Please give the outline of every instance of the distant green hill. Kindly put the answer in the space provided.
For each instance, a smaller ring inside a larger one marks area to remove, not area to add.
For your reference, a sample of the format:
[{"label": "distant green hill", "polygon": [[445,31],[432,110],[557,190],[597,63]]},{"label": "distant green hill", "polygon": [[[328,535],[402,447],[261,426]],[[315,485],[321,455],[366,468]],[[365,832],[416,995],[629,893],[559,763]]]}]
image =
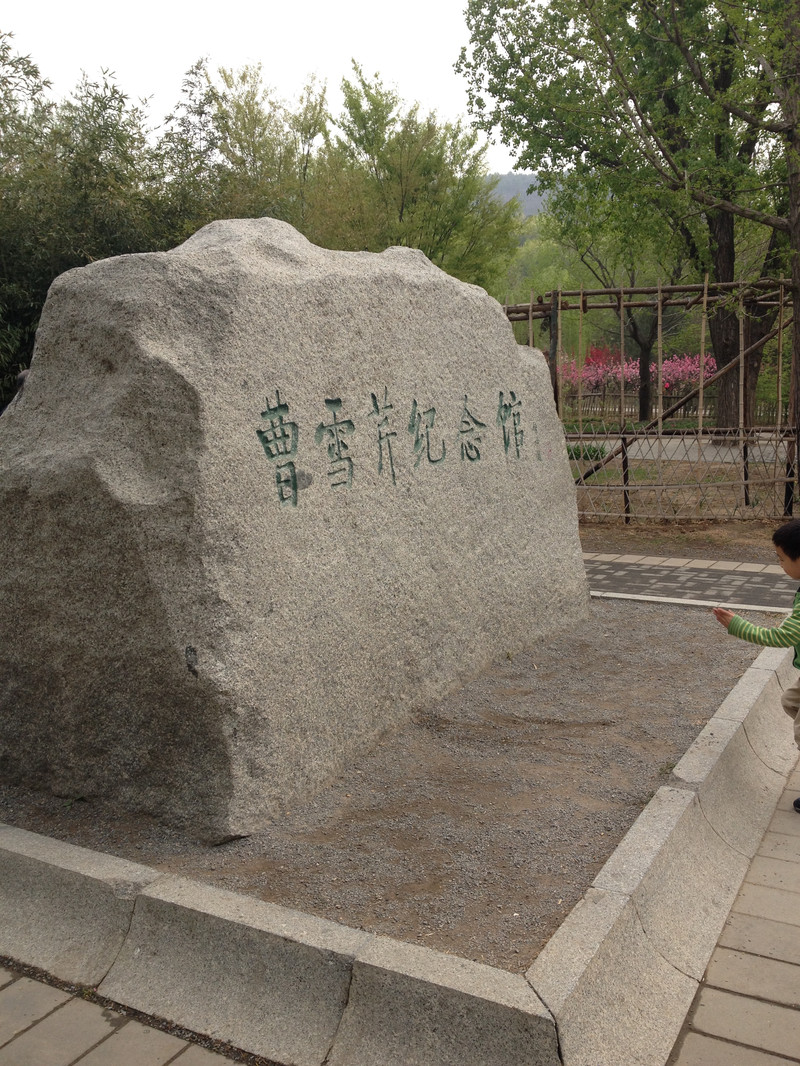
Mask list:
[{"label": "distant green hill", "polygon": [[538,214],[541,209],[542,197],[537,193],[528,194],[527,190],[534,183],[536,175],[532,173],[522,173],[510,172],[501,176],[494,174],[490,177],[499,177],[498,183],[495,189],[495,194],[501,201],[506,202],[515,197],[520,201],[524,215],[527,217]]}]

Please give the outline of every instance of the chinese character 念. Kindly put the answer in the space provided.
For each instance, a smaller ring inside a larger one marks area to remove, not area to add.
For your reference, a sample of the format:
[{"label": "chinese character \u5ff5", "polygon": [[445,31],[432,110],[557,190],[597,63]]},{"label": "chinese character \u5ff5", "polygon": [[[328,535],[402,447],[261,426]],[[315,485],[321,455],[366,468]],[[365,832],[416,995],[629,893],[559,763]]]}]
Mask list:
[{"label": "chinese character \u5ff5", "polygon": [[298,427],[296,423],[286,420],[289,412],[288,404],[281,402],[279,391],[276,387],[275,405],[271,407],[268,397],[266,401],[266,410],[261,412],[261,416],[267,423],[267,427],[255,430],[268,459],[276,464],[276,483],[280,503],[297,507],[297,480],[295,464],[292,457],[296,456],[298,440]]},{"label": "chinese character \u5ff5", "polygon": [[329,424],[322,423],[316,428],[315,439],[317,445],[327,438],[326,449],[332,466],[328,473],[331,487],[350,486],[352,482],[353,470],[353,460],[346,454],[350,448],[344,438],[354,432],[354,423],[348,419],[340,420],[338,416],[342,406],[341,398],[332,398],[324,401],[333,419]]},{"label": "chinese character \u5ff5", "polygon": [[512,443],[517,457],[519,459],[525,433],[521,427],[521,416],[520,412],[522,401],[517,399],[515,392],[509,391],[507,403],[502,390],[499,394],[499,402],[497,418],[497,424],[502,427],[505,452],[507,456]]},{"label": "chinese character \u5ff5", "polygon": [[433,464],[439,463],[445,458],[446,448],[444,440],[442,442],[441,455],[437,458],[433,458],[431,454],[431,446],[430,433],[434,425],[436,413],[435,407],[422,412],[418,410],[417,400],[413,400],[408,427],[408,432],[414,436],[413,450],[415,455],[414,467],[418,466],[422,457],[423,441],[425,444],[425,448],[428,461]]},{"label": "chinese character \u5ff5", "polygon": [[388,412],[393,410],[393,405],[388,402],[388,388],[385,387],[382,407],[379,403],[376,393],[371,393],[372,409],[368,414],[377,421],[378,447],[378,474],[382,473],[384,468],[384,460],[388,461],[388,468],[392,483],[396,483],[392,452],[392,438],[396,437],[396,431],[389,430],[389,419]]},{"label": "chinese character \u5ff5", "polygon": [[467,405],[467,395],[464,399],[464,405],[459,428],[459,436],[461,444],[461,458],[472,462],[480,459],[480,450],[482,439],[480,431],[486,428],[485,424],[476,419],[469,411]]}]

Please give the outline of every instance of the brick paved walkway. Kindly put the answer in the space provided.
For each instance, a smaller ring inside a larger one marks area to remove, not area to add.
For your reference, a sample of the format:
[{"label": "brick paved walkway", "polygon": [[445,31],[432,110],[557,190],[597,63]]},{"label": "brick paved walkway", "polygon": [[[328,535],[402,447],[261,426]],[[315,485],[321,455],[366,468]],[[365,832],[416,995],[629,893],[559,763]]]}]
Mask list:
[{"label": "brick paved walkway", "polygon": [[599,596],[630,598],[709,607],[722,603],[730,608],[787,612],[790,608],[796,587],[777,564],[766,565],[697,559],[586,553],[584,560],[592,594]]},{"label": "brick paved walkway", "polygon": [[800,792],[800,768],[796,768],[790,777],[768,830],[745,878],[670,1061],[673,1066],[786,1066],[800,1062],[800,815],[792,809],[792,801]]},{"label": "brick paved walkway", "polygon": [[0,967],[0,1066],[131,1066],[223,1066],[229,1059],[91,1002],[70,996],[67,992]]}]

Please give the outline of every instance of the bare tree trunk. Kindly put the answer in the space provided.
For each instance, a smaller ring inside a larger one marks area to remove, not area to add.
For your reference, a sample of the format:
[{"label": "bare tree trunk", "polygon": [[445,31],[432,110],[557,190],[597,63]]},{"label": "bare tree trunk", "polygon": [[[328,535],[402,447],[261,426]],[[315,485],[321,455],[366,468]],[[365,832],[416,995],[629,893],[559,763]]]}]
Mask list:
[{"label": "bare tree trunk", "polygon": [[783,101],[783,113],[786,123],[786,146],[789,236],[790,248],[793,314],[792,341],[792,360],[789,422],[796,432],[800,432],[800,0],[791,0],[786,9],[786,47],[784,55],[783,83],[785,87],[785,95]]},{"label": "bare tree trunk", "polygon": [[[708,213],[708,223],[714,267],[714,280],[720,282],[730,282],[734,280],[735,271],[734,216],[726,212],[718,211]],[[739,329],[735,303],[718,306],[709,319],[709,330],[718,371],[739,358]],[[717,387],[716,423],[718,427],[732,427],[738,425],[739,387],[739,371],[737,366],[723,377]]]}]

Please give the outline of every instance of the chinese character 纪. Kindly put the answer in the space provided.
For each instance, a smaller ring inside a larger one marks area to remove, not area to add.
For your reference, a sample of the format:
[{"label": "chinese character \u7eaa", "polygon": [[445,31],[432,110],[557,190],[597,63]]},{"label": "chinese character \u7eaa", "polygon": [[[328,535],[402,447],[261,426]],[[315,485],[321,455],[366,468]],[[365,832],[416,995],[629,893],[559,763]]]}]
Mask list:
[{"label": "chinese character \u7eaa", "polygon": [[467,405],[468,399],[465,394],[464,401],[464,406],[459,427],[459,436],[461,448],[461,458],[472,462],[480,459],[480,450],[482,439],[480,431],[486,428],[485,424],[476,419],[469,411]]},{"label": "chinese character \u7eaa", "polygon": [[275,394],[275,405],[271,407],[268,397],[266,401],[266,410],[261,412],[261,416],[267,423],[267,427],[255,430],[268,459],[275,464],[276,483],[280,503],[297,507],[297,479],[295,465],[292,457],[296,455],[298,440],[298,427],[296,423],[286,420],[289,413],[288,404],[281,402],[279,391],[276,387]]},{"label": "chinese character \u7eaa", "polygon": [[392,452],[392,438],[396,437],[396,432],[389,429],[389,419],[388,412],[393,410],[393,405],[388,402],[388,388],[384,387],[383,405],[380,405],[376,393],[371,393],[372,409],[369,413],[372,418],[376,419],[378,440],[378,474],[383,473],[386,459],[392,483],[396,483]]},{"label": "chinese character \u7eaa", "polygon": [[502,427],[505,452],[508,456],[510,447],[513,445],[516,457],[519,459],[525,433],[521,427],[521,412],[522,400],[518,400],[514,391],[509,391],[507,403],[501,390],[499,394],[499,401],[497,419],[497,424]]},{"label": "chinese character \u7eaa", "polygon": [[441,454],[435,459],[431,454],[431,444],[430,433],[433,428],[436,414],[435,408],[430,408],[423,412],[419,411],[416,399],[412,403],[412,407],[407,431],[414,436],[413,452],[415,456],[414,467],[418,466],[422,457],[424,444],[428,461],[433,464],[439,463],[445,458],[446,447],[443,439],[441,446]]},{"label": "chinese character \u7eaa", "polygon": [[343,403],[339,397],[324,401],[332,417],[331,423],[320,423],[316,430],[315,439],[317,445],[327,438],[326,448],[331,465],[328,475],[332,488],[343,486],[349,487],[352,482],[353,470],[353,460],[346,454],[350,448],[344,438],[354,432],[354,424],[351,420],[338,418]]}]

